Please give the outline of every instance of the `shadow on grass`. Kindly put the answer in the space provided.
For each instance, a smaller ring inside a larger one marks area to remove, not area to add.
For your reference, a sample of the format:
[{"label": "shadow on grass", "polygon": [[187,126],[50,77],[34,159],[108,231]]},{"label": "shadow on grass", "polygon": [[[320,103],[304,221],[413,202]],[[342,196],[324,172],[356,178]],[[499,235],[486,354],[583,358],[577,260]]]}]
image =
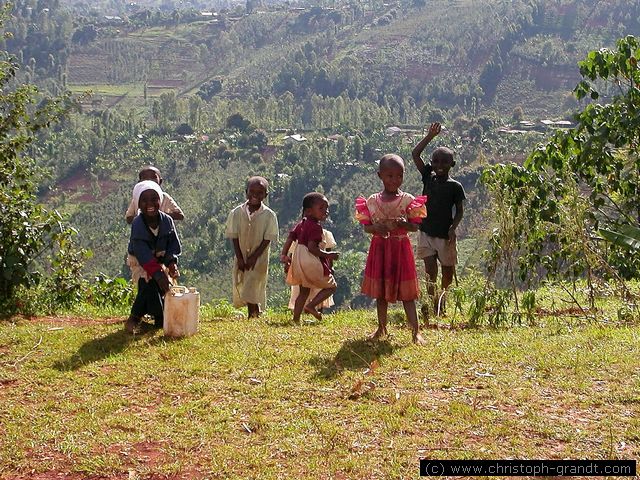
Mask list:
[{"label": "shadow on grass", "polygon": [[373,342],[363,339],[349,339],[344,342],[339,350],[333,358],[329,358],[324,356],[316,356],[311,358],[309,363],[317,369],[314,377],[324,379],[332,379],[339,375],[343,370],[356,370],[368,368],[373,361],[385,356],[392,354],[397,347],[387,340]]},{"label": "shadow on grass", "polygon": [[58,361],[52,367],[60,371],[70,371],[78,369],[85,365],[99,361],[112,355],[123,351],[129,345],[142,339],[151,337],[157,332],[162,330],[154,329],[147,327],[140,334],[132,335],[126,332],[122,329],[99,338],[92,339],[81,346],[77,352],[67,359]]}]

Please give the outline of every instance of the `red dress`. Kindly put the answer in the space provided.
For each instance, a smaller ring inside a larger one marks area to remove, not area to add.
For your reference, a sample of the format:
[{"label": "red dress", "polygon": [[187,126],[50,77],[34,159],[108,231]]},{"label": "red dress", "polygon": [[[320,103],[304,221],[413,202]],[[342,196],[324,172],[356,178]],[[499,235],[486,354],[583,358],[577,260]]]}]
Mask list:
[{"label": "red dress", "polygon": [[[366,295],[378,299],[384,299],[390,302],[416,300],[419,295],[419,287],[412,246],[406,230],[398,228],[385,235],[375,234],[373,235],[367,259],[361,291]],[[399,197],[391,201],[383,201],[380,193],[372,195],[367,199],[359,196],[356,200],[356,217],[360,223],[365,225],[393,221],[401,218],[410,222],[419,224],[426,215],[426,196],[414,197],[408,193],[399,191]]]}]

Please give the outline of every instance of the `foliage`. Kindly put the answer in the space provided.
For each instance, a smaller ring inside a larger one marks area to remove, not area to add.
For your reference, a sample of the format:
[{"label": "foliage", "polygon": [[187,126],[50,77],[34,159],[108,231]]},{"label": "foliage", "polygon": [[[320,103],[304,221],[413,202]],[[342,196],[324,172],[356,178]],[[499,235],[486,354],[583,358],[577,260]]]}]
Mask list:
[{"label": "foliage", "polygon": [[625,248],[631,251],[631,253],[636,253],[640,251],[640,228],[630,225],[621,225],[618,232],[605,229],[600,229],[599,232],[606,240],[612,243]]},{"label": "foliage", "polygon": [[129,307],[132,303],[135,297],[134,289],[132,283],[121,277],[112,278],[102,273],[95,276],[94,281],[88,288],[88,296],[87,301],[91,304],[100,307],[114,307],[118,306],[125,307]]},{"label": "foliage", "polygon": [[[600,228],[617,231],[628,225],[637,227],[640,217],[640,117],[637,112],[640,107],[640,72],[637,67],[637,59],[640,55],[640,46],[637,38],[629,36],[618,41],[616,50],[604,49],[591,52],[579,66],[583,79],[575,89],[577,98],[604,99],[607,103],[591,103],[576,115],[577,126],[567,131],[558,131],[546,145],[542,145],[530,155],[524,166],[502,164],[487,168],[482,177],[492,195],[498,225],[494,238],[493,259],[501,255],[510,270],[514,268],[513,261],[517,259],[521,280],[528,280],[531,276],[576,278],[585,275],[589,278],[594,274],[637,276],[640,272],[637,256],[615,256],[615,248],[609,249],[598,240],[595,232]],[[603,96],[600,92],[606,90],[607,81],[617,85],[617,92]]]},{"label": "foliage", "polygon": [[201,85],[197,94],[200,98],[206,101],[210,100],[216,95],[222,91],[222,81],[218,79],[215,79],[204,83]]},{"label": "foliage", "polygon": [[51,274],[43,281],[47,291],[52,298],[52,305],[56,308],[68,308],[84,299],[85,283],[82,274],[85,258],[90,255],[76,243],[75,237],[77,230],[60,223],[61,232],[53,237],[55,249],[50,262]]},{"label": "foliage", "polygon": [[57,242],[62,248],[66,248],[67,228],[58,212],[46,210],[36,199],[40,171],[27,153],[34,141],[36,134],[50,126],[51,122],[59,118],[68,107],[66,97],[54,99],[39,99],[37,87],[30,85],[20,85],[14,88],[12,83],[19,65],[4,52],[0,52],[0,159],[0,308],[5,313],[14,311],[16,307],[14,294],[18,285],[33,285],[38,279],[40,274],[34,271],[34,262],[49,247]]},{"label": "foliage", "polygon": [[[208,298],[228,296],[228,282],[218,281],[228,276],[230,251],[223,235],[227,211],[243,200],[243,180],[258,173],[270,180],[269,202],[278,213],[283,230],[298,217],[301,196],[321,186],[331,200],[331,225],[342,252],[351,252],[335,266],[344,289],[341,305],[357,304],[358,263],[367,248],[367,238],[352,220],[353,197],[379,189],[374,163],[383,151],[396,151],[408,159],[422,126],[441,120],[447,129],[437,140],[456,149],[457,165],[453,175],[463,183],[471,200],[460,235],[473,234],[467,226],[485,226],[474,205],[483,203],[475,188],[478,164],[520,158],[541,138],[540,134],[504,135],[497,133],[517,104],[522,115],[560,116],[569,106],[557,107],[565,85],[548,88],[538,82],[543,61],[566,63],[544,69],[544,74],[563,81],[587,45],[611,45],[621,30],[637,26],[636,9],[619,0],[604,3],[588,0],[576,9],[565,2],[460,2],[460,8],[451,8],[450,2],[430,2],[428,10],[409,0],[398,3],[338,1],[333,7],[305,4],[292,10],[268,1],[247,16],[242,5],[204,21],[199,11],[212,9],[212,4],[174,1],[78,3],[61,8],[58,1],[17,0],[10,24],[14,37],[5,43],[27,66],[17,80],[37,80],[39,87],[55,94],[67,83],[77,92],[94,89],[93,101],[83,103],[84,112],[68,118],[28,150],[51,177],[40,180],[41,192],[52,190],[46,201],[71,217],[83,246],[96,252],[87,262],[85,274],[128,275],[121,259],[127,228],[120,215],[140,166],[150,162],[161,168],[166,188],[185,210],[186,220],[177,224],[185,247],[184,264]],[[412,193],[420,192],[419,177],[409,164],[403,188]],[[283,135],[302,132],[309,140],[301,145],[283,145]],[[87,45],[73,42],[73,33],[85,30],[96,37]],[[383,131],[392,124],[408,128],[404,137],[387,137]],[[269,284],[269,294],[279,299],[286,288],[280,278]],[[124,28],[107,24],[114,13],[123,16]],[[199,135],[194,139],[176,137],[175,133],[190,133],[189,126]],[[581,249],[571,254],[578,259],[577,273],[584,263]],[[566,20],[572,12],[582,19],[579,26]],[[516,269],[520,250],[513,248],[511,254]],[[586,21],[596,23],[597,28],[580,29]],[[560,213],[570,219],[570,208]],[[494,89],[498,100],[490,102]]]},{"label": "foliage", "polygon": [[73,34],[71,38],[72,42],[84,45],[88,44],[94,41],[97,36],[97,32],[94,25],[90,24],[77,29]]}]

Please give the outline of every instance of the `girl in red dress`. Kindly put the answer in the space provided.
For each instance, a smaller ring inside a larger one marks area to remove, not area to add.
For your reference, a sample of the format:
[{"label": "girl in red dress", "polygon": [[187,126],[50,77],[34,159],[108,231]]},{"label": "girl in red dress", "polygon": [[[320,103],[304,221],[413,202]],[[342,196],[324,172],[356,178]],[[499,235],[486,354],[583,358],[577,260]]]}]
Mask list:
[{"label": "girl in red dress", "polygon": [[387,154],[382,157],[379,163],[378,175],[384,186],[383,191],[372,195],[367,199],[359,196],[356,200],[356,218],[364,227],[364,231],[373,235],[367,259],[361,292],[376,299],[378,328],[369,338],[376,340],[387,333],[387,312],[389,302],[402,301],[411,330],[413,343],[423,344],[424,340],[420,334],[415,301],[419,295],[418,279],[412,248],[407,232],[416,232],[422,220],[426,215],[425,196],[415,197],[398,189],[402,184],[405,167],[402,158],[394,154]]}]

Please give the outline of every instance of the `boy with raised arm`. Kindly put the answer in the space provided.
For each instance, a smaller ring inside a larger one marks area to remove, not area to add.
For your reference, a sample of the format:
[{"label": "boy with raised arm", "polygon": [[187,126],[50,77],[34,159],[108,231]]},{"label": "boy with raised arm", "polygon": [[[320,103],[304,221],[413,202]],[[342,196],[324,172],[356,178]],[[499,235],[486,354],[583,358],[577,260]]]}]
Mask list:
[{"label": "boy with raised arm", "polygon": [[[466,198],[464,190],[461,184],[449,176],[449,171],[455,164],[453,151],[445,147],[437,147],[432,154],[430,163],[425,164],[420,156],[429,142],[441,132],[441,124],[436,122],[431,124],[427,134],[415,147],[412,152],[412,157],[416,166],[422,177],[423,187],[423,195],[427,195],[427,215],[421,223],[416,256],[424,259],[429,294],[433,301],[435,314],[444,313],[444,302],[439,302],[436,286],[439,262],[441,266],[442,274],[441,286],[444,292],[451,285],[457,260],[456,230],[463,216],[463,202]],[[455,215],[452,213],[455,206]]]}]

